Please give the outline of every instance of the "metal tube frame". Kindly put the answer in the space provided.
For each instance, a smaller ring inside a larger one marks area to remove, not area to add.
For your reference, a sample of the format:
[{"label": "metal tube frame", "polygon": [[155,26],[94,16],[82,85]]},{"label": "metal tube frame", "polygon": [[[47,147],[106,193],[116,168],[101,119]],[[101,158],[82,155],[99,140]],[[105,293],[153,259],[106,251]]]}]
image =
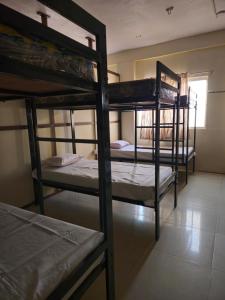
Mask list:
[{"label": "metal tube frame", "polygon": [[[42,68],[35,66],[31,66],[25,63],[8,58],[0,56],[0,72],[6,73],[31,79],[45,80],[50,82],[63,84],[67,88],[65,95],[77,93],[77,90],[88,92],[94,92],[96,96],[97,124],[98,137],[99,177],[99,190],[98,188],[100,207],[100,229],[104,234],[104,240],[76,269],[69,277],[64,280],[48,298],[56,300],[61,299],[84,274],[89,268],[94,261],[104,253],[104,259],[82,283],[71,297],[71,299],[80,299],[82,294],[96,278],[104,268],[106,272],[106,288],[107,300],[115,300],[113,256],[113,234],[112,211],[111,180],[111,173],[109,139],[109,123],[108,100],[106,95],[107,79],[106,31],[105,26],[72,1],[73,0],[66,0],[62,1],[40,0],[38,1],[55,11],[67,19],[95,35],[96,39],[96,51],[89,48],[5,6],[0,3],[0,17],[2,22],[32,37],[36,36],[41,39],[47,40],[74,53],[97,63],[98,82],[88,81],[63,72],[43,70]],[[41,163],[40,147],[39,141],[47,141],[47,138],[39,138],[38,133],[37,108],[38,99],[34,98],[39,95],[33,93],[19,92],[19,96],[12,91],[7,91],[10,100],[20,98],[26,96],[27,119],[28,123],[30,150],[31,154],[32,168],[36,168],[37,176],[36,184],[37,184],[36,190],[41,213],[44,213],[43,185]],[[85,140],[77,140],[72,135],[72,139],[49,138],[48,141],[61,142],[85,142]],[[59,92],[51,92],[49,96],[55,96]],[[47,96],[44,93],[38,96]]]},{"label": "metal tube frame", "polygon": [[[160,160],[164,157],[160,154],[160,150],[172,150],[172,155],[171,160],[166,163],[171,165],[175,174],[173,183],[174,189],[174,207],[178,206],[177,205],[177,188],[178,166],[179,137],[180,109],[180,77],[165,66],[159,62],[157,62],[156,71],[157,71],[156,82],[156,93],[155,97],[150,106],[145,104],[141,109],[138,105],[132,105],[132,107],[124,107],[126,108],[120,107],[121,112],[127,110],[134,111],[134,125],[135,129],[134,154],[133,162],[148,162],[155,163],[155,200],[154,204],[155,214],[155,237],[157,241],[160,236],[160,206],[159,204],[162,198],[160,195],[160,164],[165,162]],[[153,141],[152,147],[142,147],[137,145],[137,128],[152,128],[153,137]],[[152,125],[146,126],[141,126],[137,124],[137,112],[143,110],[149,110],[149,109],[153,111],[153,116]],[[172,128],[172,148],[166,148],[160,147],[160,128]],[[168,101],[168,103],[161,102],[161,87],[165,87],[170,90],[177,93],[177,101]],[[173,109],[173,122],[169,124],[165,124],[161,123],[160,116],[160,112],[164,109]],[[146,149],[153,149],[153,156],[152,160],[144,160],[138,159],[137,154],[137,148]],[[177,89],[163,82],[161,78],[162,73],[163,73],[173,78],[177,83]],[[132,159],[118,158],[111,158],[112,161],[123,161],[132,162]],[[136,204],[141,205],[139,200]],[[134,203],[133,199],[130,203]]]}]

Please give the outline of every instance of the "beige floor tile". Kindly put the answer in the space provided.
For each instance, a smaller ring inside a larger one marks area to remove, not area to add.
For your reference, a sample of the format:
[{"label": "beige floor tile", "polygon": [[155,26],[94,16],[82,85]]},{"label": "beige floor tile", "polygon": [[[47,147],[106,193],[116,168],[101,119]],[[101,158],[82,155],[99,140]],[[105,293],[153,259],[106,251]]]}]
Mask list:
[{"label": "beige floor tile", "polygon": [[216,233],[219,233],[225,235],[225,215],[221,214],[218,216],[218,219]]},{"label": "beige floor tile", "polygon": [[220,234],[216,234],[215,237],[215,244],[213,256],[213,263],[212,265],[213,269],[214,269],[225,272],[225,235]]},{"label": "beige floor tile", "polygon": [[161,252],[176,256],[185,261],[197,264],[198,265],[211,267],[213,252],[214,237],[215,235],[206,231],[196,229],[189,227],[184,228],[171,225],[164,225],[162,228],[162,233],[160,239],[156,244],[155,249]]},{"label": "beige floor tile", "polygon": [[225,272],[213,271],[212,272],[212,277],[211,286],[209,294],[209,296],[208,300],[224,300],[225,298]]},{"label": "beige floor tile", "polygon": [[[166,222],[173,225],[185,227],[191,227],[197,229],[199,229],[213,233],[215,233],[217,229],[218,215],[216,212],[212,212],[212,210],[208,209],[204,209],[197,207],[178,207],[170,216],[167,220]],[[224,225],[225,226],[225,222]],[[224,228],[225,231],[225,227]]]},{"label": "beige floor tile", "polygon": [[190,300],[188,299],[197,300],[206,300],[208,295],[210,284],[210,270],[208,269],[202,268],[195,265],[184,262],[177,257],[164,254],[154,250],[145,263],[135,279],[130,289],[122,300],[136,300],[138,299],[143,300],[147,299],[158,300]]},{"label": "beige floor tile", "polygon": [[[116,290],[117,300],[190,300],[209,300],[215,300],[225,299],[224,283],[225,263],[225,185],[225,176],[212,174],[198,173],[190,176],[188,185],[180,187],[177,210],[173,210],[173,196],[172,191],[161,203],[161,238],[155,245],[154,236],[154,209],[113,201],[114,235],[115,261]],[[99,217],[98,198],[90,196],[67,192],[62,192],[46,202],[46,211],[48,215],[73,223],[95,229],[99,229]],[[105,287],[104,274],[102,274],[89,290],[85,294],[82,300],[105,300]]]}]

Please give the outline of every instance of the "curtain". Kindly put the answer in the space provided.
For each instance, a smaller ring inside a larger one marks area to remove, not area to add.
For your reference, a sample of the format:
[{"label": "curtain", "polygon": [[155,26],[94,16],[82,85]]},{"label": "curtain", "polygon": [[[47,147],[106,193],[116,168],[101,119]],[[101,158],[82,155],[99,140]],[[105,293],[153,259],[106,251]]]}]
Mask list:
[{"label": "curtain", "polygon": [[[141,114],[141,126],[149,126],[153,125],[152,115],[153,117],[152,111],[142,111]],[[187,95],[188,93],[188,73],[182,73],[180,74],[179,74],[181,78],[181,95]],[[160,112],[160,119],[161,123],[172,123],[172,119],[173,115],[172,110],[164,110]],[[152,133],[152,128],[141,128],[140,133],[140,138],[143,139],[151,140],[153,132]],[[165,140],[167,139],[171,139],[172,135],[172,129],[170,128],[162,128],[160,131],[160,138]],[[171,79],[165,76],[161,79],[172,86],[175,86],[175,82]],[[180,137],[182,133],[182,132],[181,128],[180,131]]]},{"label": "curtain", "polygon": [[182,73],[180,74],[181,80],[181,95],[188,95],[188,73]]},{"label": "curtain", "polygon": [[[153,115],[152,111],[142,111],[141,114],[141,126],[152,126],[153,124]],[[173,119],[173,114],[172,110],[164,110],[160,112],[160,123],[164,123],[162,124],[168,123],[172,123]],[[140,138],[143,139],[151,140],[153,135],[153,129],[151,128],[141,128],[140,133]],[[172,129],[170,128],[162,128],[160,131],[160,138],[163,139],[171,139],[172,137]]]}]

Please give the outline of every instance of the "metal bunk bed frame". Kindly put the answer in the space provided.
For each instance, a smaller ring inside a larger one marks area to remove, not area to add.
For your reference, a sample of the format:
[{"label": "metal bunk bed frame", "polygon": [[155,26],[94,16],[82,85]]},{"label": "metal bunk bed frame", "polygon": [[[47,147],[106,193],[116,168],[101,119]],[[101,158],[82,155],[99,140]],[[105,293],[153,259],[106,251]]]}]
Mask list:
[{"label": "metal bunk bed frame", "polygon": [[[72,22],[76,24],[96,36],[96,51],[93,50],[49,28],[43,26],[37,22],[5,6],[0,4],[0,21],[32,36],[36,33],[38,37],[49,40],[57,45],[64,47],[79,55],[97,63],[98,82],[92,82],[64,73],[56,71],[50,71],[15,60],[6,57],[0,56],[0,73],[4,73],[21,78],[39,80],[62,84],[68,88],[65,92],[53,92],[43,93],[0,88],[1,97],[0,100],[4,101],[9,100],[26,99],[26,106],[30,149],[32,168],[37,170],[37,183],[34,190],[40,205],[41,213],[44,213],[43,193],[42,188],[45,183],[41,178],[41,163],[39,143],[43,139],[38,136],[36,105],[38,102],[38,98],[45,96],[67,95],[78,91],[87,92],[94,92],[96,95],[96,101],[98,140],[72,139],[72,141],[82,143],[94,143],[98,144],[99,165],[99,188],[98,193],[100,205],[100,229],[104,234],[104,240],[93,252],[89,254],[76,270],[53,291],[48,298],[56,300],[62,298],[86,272],[97,258],[104,254],[104,258],[82,282],[69,299],[80,299],[83,294],[86,290],[95,280],[102,271],[106,270],[106,289],[107,299],[112,300],[115,298],[113,256],[113,236],[112,213],[111,182],[111,173],[109,143],[109,127],[108,100],[106,95],[107,77],[106,31],[105,26],[72,1],[68,0],[63,1],[57,0],[53,1],[49,0],[37,0]],[[71,139],[60,139],[55,138],[55,142],[71,142]],[[76,187],[72,186],[71,188],[76,191]]]},{"label": "metal bunk bed frame", "polygon": [[[196,99],[193,106],[191,107],[190,99],[190,95],[191,91],[189,86],[188,92],[187,103],[183,105],[180,103],[180,115],[182,115],[182,121],[178,122],[182,130],[182,137],[179,137],[179,144],[182,143],[182,154],[178,159],[178,166],[185,166],[185,179],[186,185],[188,182],[188,171],[189,163],[192,158],[192,171],[195,172],[196,143],[196,120],[197,104]],[[135,109],[134,120],[134,131],[135,135],[134,138],[134,158],[115,158],[111,157],[111,160],[129,161],[149,162],[154,162],[154,152],[152,159],[138,159],[138,149],[147,149],[154,150],[154,129],[153,131],[152,147],[146,147],[138,146],[138,130],[146,127],[138,124],[138,119],[137,115],[142,109]],[[190,115],[190,109],[194,109],[195,113],[194,114],[193,141],[193,150],[189,155],[188,148],[189,150],[190,130],[190,125],[189,121]],[[165,147],[160,147],[160,150],[166,150],[171,151],[171,157],[163,157],[162,153],[160,155],[163,160],[162,164],[169,165],[173,165],[172,152],[172,147],[169,148]],[[122,139],[122,118],[121,116],[123,112],[127,112],[130,110],[121,108],[118,112],[119,116],[118,120],[119,122],[118,135],[119,139]],[[165,124],[161,124],[161,128],[174,128],[173,120],[169,123]],[[155,108],[149,107],[152,112],[152,120],[154,120],[154,114]],[[160,139],[160,141],[164,142],[173,142],[173,137],[169,140]],[[163,107],[160,109],[172,109],[169,107]],[[154,127],[154,123],[153,126],[147,126],[148,127],[153,129]]]},{"label": "metal bunk bed frame", "polygon": [[[160,202],[168,191],[174,186],[174,207],[177,207],[177,182],[178,168],[177,164],[178,156],[177,157],[178,150],[177,135],[179,131],[179,111],[180,77],[160,62],[157,62],[156,71],[157,75],[156,80],[156,91],[154,96],[151,100],[151,103],[146,103],[142,100],[140,105],[134,104],[132,98],[127,98],[123,103],[127,109],[148,109],[150,104],[150,106],[156,108],[155,133],[154,159],[155,167],[155,199],[154,203],[155,215],[155,237],[157,241],[160,236]],[[173,165],[174,175],[172,181],[166,190],[160,192],[160,146],[159,140],[160,134],[160,111],[163,104],[173,108],[174,112],[173,135]],[[58,100],[51,102],[46,99],[42,99],[37,105],[37,109],[50,109],[48,108],[71,110],[93,109],[93,99],[82,97],[75,95],[71,96],[59,97]],[[77,186],[75,187],[68,184],[50,181],[48,180],[42,180],[42,183],[47,186],[73,191],[98,196],[98,191],[94,189],[89,189]],[[38,140],[41,141],[57,142],[78,143],[81,141],[74,138],[69,139],[61,138],[40,138],[39,136]],[[177,94],[177,99],[173,101],[169,99],[162,99],[161,94],[161,88],[165,88]],[[113,196],[114,201],[115,200],[148,207],[144,201],[137,201],[125,198]],[[177,88],[171,86],[162,81],[162,74],[166,74],[177,82]],[[118,111],[118,103],[110,100],[110,110],[114,110]],[[75,130],[70,133],[74,136]],[[87,139],[86,142],[90,142]]]}]

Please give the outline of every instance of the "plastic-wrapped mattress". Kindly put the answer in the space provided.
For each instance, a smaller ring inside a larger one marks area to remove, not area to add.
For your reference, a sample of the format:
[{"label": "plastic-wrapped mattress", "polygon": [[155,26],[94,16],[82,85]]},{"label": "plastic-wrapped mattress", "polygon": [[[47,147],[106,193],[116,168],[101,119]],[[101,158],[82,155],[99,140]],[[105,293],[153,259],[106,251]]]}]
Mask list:
[{"label": "plastic-wrapped mattress", "polygon": [[60,48],[53,44],[35,37],[26,36],[23,34],[10,27],[0,23],[0,55],[26,63],[35,66],[41,67],[45,69],[59,71],[74,75],[79,78],[85,79],[90,81],[94,81],[94,70],[93,63],[86,59],[76,55],[65,49]]}]

